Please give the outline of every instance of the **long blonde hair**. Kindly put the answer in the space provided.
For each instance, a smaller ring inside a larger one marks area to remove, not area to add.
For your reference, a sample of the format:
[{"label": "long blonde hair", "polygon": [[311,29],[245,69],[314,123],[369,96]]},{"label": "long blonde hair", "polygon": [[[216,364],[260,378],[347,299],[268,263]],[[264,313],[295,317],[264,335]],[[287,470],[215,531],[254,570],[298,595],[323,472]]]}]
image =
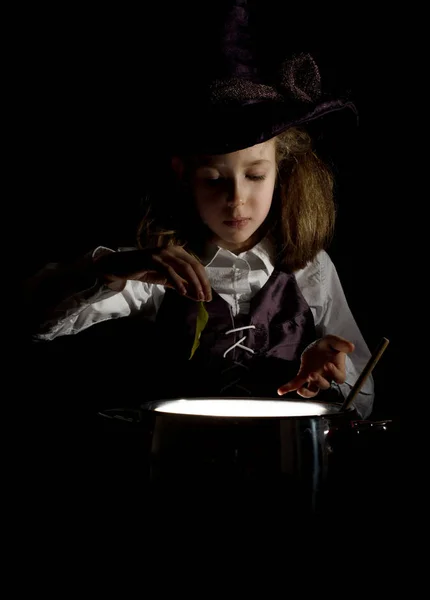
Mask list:
[{"label": "long blonde hair", "polygon": [[[289,271],[294,271],[302,268],[330,243],[334,232],[335,212],[333,193],[333,177],[329,168],[313,151],[310,137],[305,130],[293,127],[275,137],[277,166],[277,179],[271,209],[261,229],[261,238],[265,236],[271,241],[274,252],[273,260],[276,265]],[[171,245],[181,245],[198,255],[202,253],[205,243],[213,234],[202,222],[195,208],[188,182],[187,166],[181,183],[171,172],[168,176],[167,187],[162,198],[158,197],[159,193],[148,195],[144,207],[144,215],[137,230],[137,243],[140,248],[157,247],[165,247]],[[184,165],[190,164],[184,156]]]}]

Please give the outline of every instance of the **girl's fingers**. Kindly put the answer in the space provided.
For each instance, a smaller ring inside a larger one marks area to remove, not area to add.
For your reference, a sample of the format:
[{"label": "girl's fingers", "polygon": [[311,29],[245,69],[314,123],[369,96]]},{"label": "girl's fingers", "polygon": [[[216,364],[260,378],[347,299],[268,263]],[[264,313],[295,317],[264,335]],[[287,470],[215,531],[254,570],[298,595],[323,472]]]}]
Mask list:
[{"label": "girl's fingers", "polygon": [[184,278],[188,281],[192,289],[189,289],[189,294],[192,295],[192,290],[194,291],[194,294],[197,299],[202,301],[206,299],[206,293],[202,290],[204,289],[201,281],[193,265],[182,259],[175,257],[175,269],[179,271]]},{"label": "girl's fingers", "polygon": [[300,388],[307,382],[307,378],[297,375],[296,377],[280,387],[279,387],[277,391],[278,395],[283,395],[291,391],[294,391]]},{"label": "girl's fingers", "polygon": [[174,247],[174,252],[178,258],[182,259],[187,264],[191,265],[193,272],[197,275],[201,288],[206,300],[210,301],[212,298],[212,292],[210,283],[208,279],[207,274],[204,267],[200,261],[193,255],[188,252],[182,247]]},{"label": "girl's fingers", "polygon": [[179,290],[166,276],[155,271],[146,271],[142,273],[133,274],[131,278],[134,280],[143,281],[141,282],[159,285],[173,289]]},{"label": "girl's fingers", "polygon": [[175,289],[180,293],[194,300],[208,301],[212,299],[211,287],[205,269],[198,259],[179,246],[172,246],[161,250],[153,249],[114,253],[100,258],[97,263],[102,273],[112,274],[112,278],[134,279],[149,283],[158,284]]},{"label": "girl's fingers", "polygon": [[331,388],[331,378],[327,378],[313,371],[307,378],[300,377],[298,376],[286,384],[280,387],[277,391],[278,395],[283,395],[288,392],[296,390],[297,394],[305,398],[310,398],[315,396],[321,390],[325,390]]},{"label": "girl's fingers", "polygon": [[189,253],[181,247],[177,247],[176,250],[179,256],[184,262],[192,266],[193,272],[197,275],[201,288],[202,292],[206,300],[209,301],[212,299],[212,295],[211,286],[209,281],[204,267],[200,261],[194,256]]},{"label": "girl's fingers", "polygon": [[[176,272],[174,268],[165,262],[158,256],[154,256],[154,261],[159,264],[162,268],[167,274],[166,282],[172,282],[175,289],[177,289],[180,294],[184,295],[188,292],[184,283],[185,280]],[[161,274],[160,278],[162,281],[163,277]]]},{"label": "girl's fingers", "polygon": [[331,383],[326,379],[322,376],[316,373],[312,373],[309,377],[306,385],[297,390],[298,395],[306,398],[310,398],[316,396],[320,390],[326,390],[331,387]]},{"label": "girl's fingers", "polygon": [[314,390],[319,389],[325,390],[331,388],[331,382],[320,374],[318,373],[311,373],[308,379],[308,389]]},{"label": "girl's fingers", "polygon": [[324,372],[328,378],[337,383],[340,384],[344,383],[346,378],[344,369],[340,369],[333,363],[327,363],[324,368]]},{"label": "girl's fingers", "polygon": [[302,397],[307,398],[311,398],[317,395],[319,391],[319,388],[315,387],[302,387],[297,390],[297,394]]},{"label": "girl's fingers", "polygon": [[335,352],[340,352],[349,353],[353,352],[355,347],[353,343],[339,336],[328,335],[323,339],[328,345],[331,350]]},{"label": "girl's fingers", "polygon": [[180,294],[184,295],[188,295],[188,289],[187,284],[188,282],[177,273],[173,267],[169,265],[164,265],[167,271],[170,279],[174,282],[175,287],[179,292]]},{"label": "girl's fingers", "polygon": [[207,274],[202,264],[198,262],[195,266],[196,271],[199,277],[200,281],[206,301],[212,301],[212,290],[211,285],[207,276]]},{"label": "girl's fingers", "polygon": [[167,250],[153,259],[164,266],[169,265],[176,273],[180,273],[182,277],[188,284],[188,291],[187,295],[201,301],[207,300],[211,300],[211,288],[204,267],[197,260],[187,253],[181,248],[177,248],[175,252]]}]

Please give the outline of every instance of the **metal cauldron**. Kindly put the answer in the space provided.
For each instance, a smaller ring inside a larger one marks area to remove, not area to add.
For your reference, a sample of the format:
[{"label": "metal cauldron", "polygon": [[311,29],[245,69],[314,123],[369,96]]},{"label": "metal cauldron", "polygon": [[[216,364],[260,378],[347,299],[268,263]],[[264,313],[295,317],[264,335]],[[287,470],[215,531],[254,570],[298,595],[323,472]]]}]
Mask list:
[{"label": "metal cauldron", "polygon": [[110,409],[100,413],[107,427],[121,429],[128,436],[137,436],[141,457],[138,461],[141,466],[139,477],[147,483],[148,490],[157,497],[177,502],[204,502],[225,499],[240,506],[243,501],[290,510],[304,514],[315,514],[328,508],[336,497],[337,506],[348,503],[347,493],[352,493],[348,482],[357,481],[360,447],[366,438],[388,431],[390,422],[361,421],[354,409],[341,412],[340,404],[265,398],[248,398],[190,398],[149,402],[137,409]]}]

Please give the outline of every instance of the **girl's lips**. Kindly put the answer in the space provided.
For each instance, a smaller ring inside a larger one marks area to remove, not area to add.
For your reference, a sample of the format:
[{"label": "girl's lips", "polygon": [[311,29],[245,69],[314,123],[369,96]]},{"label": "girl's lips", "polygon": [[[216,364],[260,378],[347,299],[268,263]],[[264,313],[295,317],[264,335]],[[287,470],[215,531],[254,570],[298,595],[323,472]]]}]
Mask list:
[{"label": "girl's lips", "polygon": [[226,221],[223,223],[229,227],[236,228],[240,229],[246,227],[250,220],[249,218],[243,218],[245,219],[241,219]]}]

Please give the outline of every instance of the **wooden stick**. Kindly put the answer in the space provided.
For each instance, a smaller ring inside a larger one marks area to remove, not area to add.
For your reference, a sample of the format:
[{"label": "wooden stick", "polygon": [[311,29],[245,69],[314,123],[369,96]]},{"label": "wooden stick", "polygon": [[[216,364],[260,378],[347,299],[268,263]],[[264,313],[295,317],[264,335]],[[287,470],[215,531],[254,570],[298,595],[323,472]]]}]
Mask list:
[{"label": "wooden stick", "polygon": [[367,363],[364,368],[343,404],[340,410],[343,411],[348,409],[351,405],[356,396],[359,392],[367,378],[370,374],[382,355],[389,343],[388,339],[384,337],[380,342]]}]

